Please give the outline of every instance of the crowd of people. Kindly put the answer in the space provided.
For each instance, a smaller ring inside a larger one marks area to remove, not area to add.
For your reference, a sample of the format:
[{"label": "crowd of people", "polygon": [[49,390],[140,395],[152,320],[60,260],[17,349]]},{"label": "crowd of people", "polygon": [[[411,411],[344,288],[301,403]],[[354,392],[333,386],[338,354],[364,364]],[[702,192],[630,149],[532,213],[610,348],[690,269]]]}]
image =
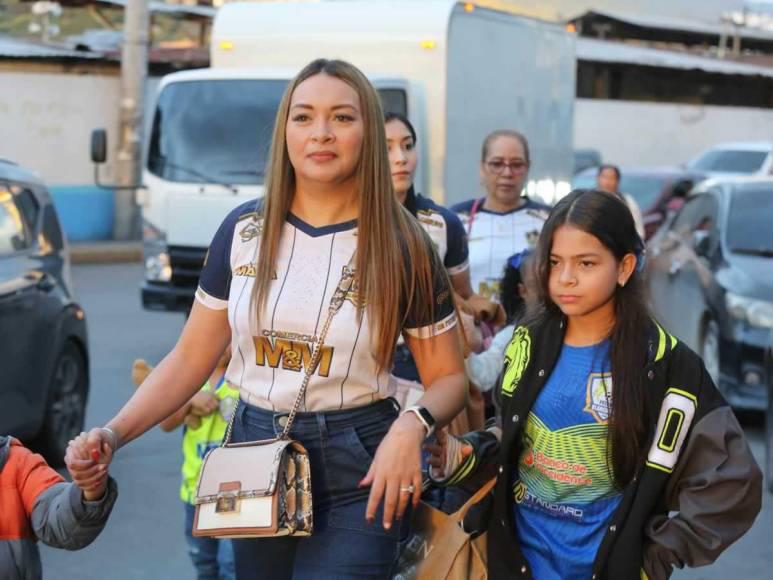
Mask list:
[{"label": "crowd of people", "polygon": [[[312,377],[289,434],[309,451],[315,532],[308,536],[211,540],[187,536],[198,579],[391,578],[427,474],[442,497],[423,497],[448,512],[458,507],[492,470],[499,475],[492,496],[481,503],[464,529],[487,533],[489,578],[667,578],[674,567],[707,565],[751,526],[761,503],[761,475],[733,413],[717,391],[699,359],[647,311],[641,217],[633,199],[618,191],[619,172],[613,165],[600,168],[597,189],[574,191],[552,208],[522,195],[532,161],[527,137],[512,129],[495,130],[481,143],[480,194],[447,210],[414,189],[419,134],[405,116],[383,113],[377,93],[359,69],[342,61],[316,60],[303,69],[286,90],[276,118],[264,198],[243,203],[226,217],[210,245],[191,314],[174,348],[155,368],[143,367],[136,393],[107,425],[90,430],[71,443],[66,458],[74,492],[57,482],[45,501],[70,502],[74,528],[90,509],[99,514],[69,547],[78,547],[97,534],[115,499],[115,485],[107,476],[114,454],[158,423],[168,430],[184,425],[181,497],[188,531],[192,525],[198,471],[206,451],[219,444],[231,418],[230,443],[272,439],[282,433],[307,370]],[[348,271],[355,279],[328,328],[324,344],[317,344],[331,297]],[[321,353],[312,370],[306,353]]]}]

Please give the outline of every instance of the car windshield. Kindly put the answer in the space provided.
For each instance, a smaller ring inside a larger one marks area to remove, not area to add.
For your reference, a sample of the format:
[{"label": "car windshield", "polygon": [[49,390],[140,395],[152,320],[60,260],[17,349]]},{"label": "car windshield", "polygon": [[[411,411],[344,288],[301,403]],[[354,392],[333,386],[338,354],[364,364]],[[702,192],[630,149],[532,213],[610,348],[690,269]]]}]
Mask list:
[{"label": "car windshield", "polygon": [[[650,210],[668,181],[666,177],[655,176],[651,175],[631,175],[621,171],[622,175],[619,188],[621,192],[631,195],[636,201],[640,208],[644,211]],[[596,174],[594,170],[593,172],[584,172],[576,176],[572,182],[572,189],[577,189],[596,188]]]},{"label": "car windshield", "polygon": [[726,234],[728,246],[731,252],[756,255],[773,256],[773,230],[771,226],[773,214],[773,187],[762,188],[758,186],[739,192],[733,196],[730,206]]},{"label": "car windshield", "polygon": [[259,184],[263,182],[276,112],[287,82],[283,80],[229,80],[182,81],[167,85],[159,96],[152,127],[147,166],[152,173],[169,181],[195,183]]},{"label": "car windshield", "polygon": [[744,150],[729,150],[715,149],[706,152],[690,164],[691,168],[697,171],[707,171],[746,174],[750,174],[759,170],[762,166],[768,154],[766,151]]}]

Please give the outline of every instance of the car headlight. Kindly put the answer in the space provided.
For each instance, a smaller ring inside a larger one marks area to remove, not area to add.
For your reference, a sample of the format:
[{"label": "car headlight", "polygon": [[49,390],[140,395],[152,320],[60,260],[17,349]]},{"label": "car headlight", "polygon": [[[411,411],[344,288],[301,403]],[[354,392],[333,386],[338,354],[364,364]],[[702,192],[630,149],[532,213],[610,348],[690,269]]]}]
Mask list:
[{"label": "car headlight", "polygon": [[764,328],[773,328],[773,303],[767,301],[754,299],[741,296],[728,292],[726,295],[726,303],[729,313],[735,318],[747,322],[752,326]]},{"label": "car headlight", "polygon": [[146,256],[145,263],[145,276],[147,280],[158,282],[167,282],[171,280],[172,276],[172,270],[170,262],[169,255],[166,251],[162,251],[156,254]]}]

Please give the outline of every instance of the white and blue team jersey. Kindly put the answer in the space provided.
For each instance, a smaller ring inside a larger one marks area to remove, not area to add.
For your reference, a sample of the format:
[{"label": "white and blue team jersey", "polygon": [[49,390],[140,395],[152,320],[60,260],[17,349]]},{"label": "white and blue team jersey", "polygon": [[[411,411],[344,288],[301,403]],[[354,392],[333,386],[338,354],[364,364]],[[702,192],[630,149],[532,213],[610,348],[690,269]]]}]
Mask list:
[{"label": "white and blue team jersey", "polygon": [[467,236],[462,222],[454,212],[444,207],[437,205],[434,201],[414,192],[413,188],[409,188],[404,205],[409,212],[414,215],[431,239],[447,271],[450,276],[464,272],[469,268]]},{"label": "white and blue team jersey", "polygon": [[[226,373],[227,380],[246,402],[265,409],[289,411],[295,400],[315,343],[326,317],[331,297],[356,248],[357,221],[315,228],[289,213],[282,230],[276,265],[265,308],[259,313],[260,327],[251,312],[250,299],[254,282],[262,221],[257,212],[257,201],[250,201],[233,210],[219,228],[210,246],[195,299],[210,309],[227,310],[232,333],[232,359]],[[367,309],[358,318],[358,310],[364,306],[354,287],[334,318],[327,335],[320,360],[312,374],[302,411],[324,411],[356,407],[394,395],[395,385],[388,372],[380,372],[374,355],[375,349]],[[456,318],[447,282],[438,276],[434,290],[434,317],[427,312],[409,311],[403,331],[420,339],[455,327]]]},{"label": "white and blue team jersey", "polygon": [[[469,269],[468,252],[466,233],[458,216],[450,210],[438,205],[434,201],[414,192],[413,186],[407,193],[404,206],[418,221],[430,238],[447,272],[451,276],[465,272]],[[398,349],[396,353],[392,374],[403,379],[416,382],[420,381],[418,370],[411,354],[400,339]]]},{"label": "white and blue team jersey", "polygon": [[492,299],[498,299],[500,282],[508,257],[534,247],[550,208],[525,197],[520,208],[501,213],[482,208],[484,199],[477,200],[477,209],[473,212],[476,200],[470,200],[456,205],[451,208],[459,216],[467,234],[469,250],[470,273],[473,291],[482,296]]}]

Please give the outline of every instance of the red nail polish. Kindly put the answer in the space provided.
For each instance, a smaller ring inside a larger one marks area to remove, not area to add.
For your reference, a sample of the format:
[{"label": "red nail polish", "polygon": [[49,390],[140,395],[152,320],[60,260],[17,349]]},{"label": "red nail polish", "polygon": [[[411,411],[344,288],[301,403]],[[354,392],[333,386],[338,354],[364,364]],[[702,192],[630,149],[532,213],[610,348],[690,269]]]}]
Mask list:
[{"label": "red nail polish", "polygon": [[91,455],[91,457],[94,462],[98,462],[100,455],[98,451],[96,450],[92,450]]}]

